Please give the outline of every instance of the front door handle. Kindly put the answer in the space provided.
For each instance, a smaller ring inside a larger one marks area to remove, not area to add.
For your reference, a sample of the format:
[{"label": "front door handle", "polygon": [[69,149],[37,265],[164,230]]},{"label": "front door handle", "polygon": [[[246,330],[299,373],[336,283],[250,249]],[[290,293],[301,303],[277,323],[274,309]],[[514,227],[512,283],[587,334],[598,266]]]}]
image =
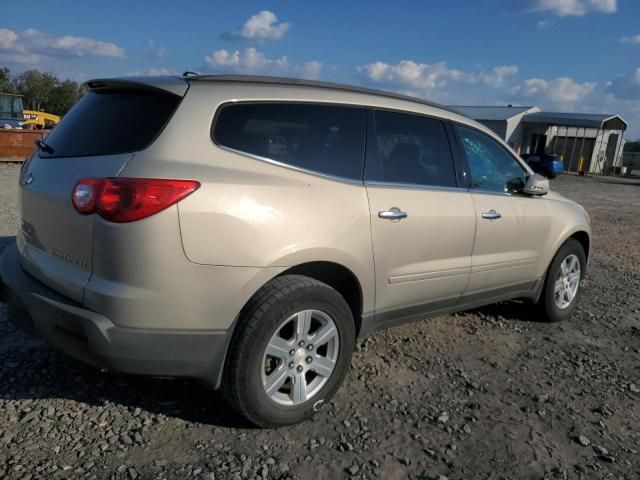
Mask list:
[{"label": "front door handle", "polygon": [[491,210],[484,212],[482,212],[482,218],[492,220],[499,219],[501,218],[501,214],[492,208]]},{"label": "front door handle", "polygon": [[401,211],[398,207],[393,207],[386,211],[379,211],[378,217],[382,219],[397,220],[405,218],[408,216],[407,212]]}]

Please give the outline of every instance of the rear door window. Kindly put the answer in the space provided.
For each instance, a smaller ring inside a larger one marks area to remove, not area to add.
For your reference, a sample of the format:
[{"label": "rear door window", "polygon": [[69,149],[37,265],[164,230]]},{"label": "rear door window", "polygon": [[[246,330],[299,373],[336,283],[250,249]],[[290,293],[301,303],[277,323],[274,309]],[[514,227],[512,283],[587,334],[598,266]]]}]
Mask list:
[{"label": "rear door window", "polygon": [[65,116],[46,138],[46,143],[53,149],[52,153],[40,152],[41,157],[74,157],[131,153],[142,150],[149,146],[159,134],[180,103],[181,97],[161,90],[141,90],[106,89],[87,93]]},{"label": "rear door window", "polygon": [[220,109],[212,129],[212,138],[218,145],[295,167],[323,174],[354,180],[361,180],[364,152],[365,130],[365,109],[355,107],[314,104],[284,103],[246,103],[226,105]]},{"label": "rear door window", "polygon": [[375,136],[370,140],[367,156],[367,162],[372,168],[367,167],[367,180],[379,181],[387,183],[427,186],[453,187],[457,185],[453,158],[444,123],[439,120],[422,116],[388,111],[374,111]]}]

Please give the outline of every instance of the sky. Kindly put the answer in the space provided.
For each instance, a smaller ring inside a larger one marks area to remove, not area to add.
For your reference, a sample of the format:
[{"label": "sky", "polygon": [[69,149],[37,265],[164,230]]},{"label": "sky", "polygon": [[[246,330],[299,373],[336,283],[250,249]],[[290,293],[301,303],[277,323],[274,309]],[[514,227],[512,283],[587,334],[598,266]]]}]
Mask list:
[{"label": "sky", "polygon": [[0,0],[0,64],[17,73],[34,68],[77,81],[123,75],[180,74],[187,70],[203,73],[239,73],[309,78],[367,86],[409,94],[449,105],[535,105],[547,110],[619,114],[630,124],[626,136],[640,139],[640,0],[393,0],[303,2],[294,0],[243,0],[234,2],[209,0],[174,1],[110,0],[106,2],[71,0]]}]

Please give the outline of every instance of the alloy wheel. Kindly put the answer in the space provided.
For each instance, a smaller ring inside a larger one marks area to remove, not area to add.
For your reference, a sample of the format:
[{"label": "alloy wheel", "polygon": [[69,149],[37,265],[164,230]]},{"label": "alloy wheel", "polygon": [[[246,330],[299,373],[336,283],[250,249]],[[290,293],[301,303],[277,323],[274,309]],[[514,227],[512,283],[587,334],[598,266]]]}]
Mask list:
[{"label": "alloy wheel", "polygon": [[277,329],[269,341],[264,353],[262,369],[262,381],[265,391],[271,400],[281,405],[294,406],[312,399],[322,388],[330,378],[336,366],[340,348],[338,331],[334,320],[326,313],[318,310],[310,309],[296,313],[285,320]]}]

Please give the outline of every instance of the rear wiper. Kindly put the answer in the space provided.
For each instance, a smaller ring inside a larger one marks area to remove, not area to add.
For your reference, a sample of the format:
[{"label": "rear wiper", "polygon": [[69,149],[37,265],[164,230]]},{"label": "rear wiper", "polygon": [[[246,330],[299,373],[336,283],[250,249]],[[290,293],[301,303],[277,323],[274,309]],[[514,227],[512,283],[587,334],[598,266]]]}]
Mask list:
[{"label": "rear wiper", "polygon": [[54,153],[54,148],[49,145],[42,140],[36,140],[35,143],[40,149],[47,153],[52,154]]}]

